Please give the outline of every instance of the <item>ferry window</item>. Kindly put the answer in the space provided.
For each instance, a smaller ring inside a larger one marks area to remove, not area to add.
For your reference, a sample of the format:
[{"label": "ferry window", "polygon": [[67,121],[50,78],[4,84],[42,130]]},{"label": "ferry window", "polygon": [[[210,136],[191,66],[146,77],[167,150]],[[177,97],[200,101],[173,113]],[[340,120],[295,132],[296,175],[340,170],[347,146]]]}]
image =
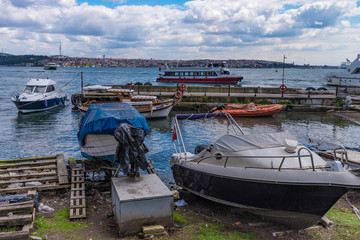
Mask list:
[{"label": "ferry window", "polygon": [[55,91],[55,89],[54,85],[50,85],[48,86],[47,87],[46,92],[50,92]]},{"label": "ferry window", "polygon": [[216,76],[218,75],[214,72],[211,72],[211,76]]},{"label": "ferry window", "polygon": [[32,93],[33,91],[34,86],[26,86],[24,90],[24,93]]},{"label": "ferry window", "polygon": [[170,73],[169,72],[165,72],[164,76],[170,76]]},{"label": "ferry window", "polygon": [[223,74],[229,75],[231,73],[228,71],[223,71]]},{"label": "ferry window", "polygon": [[189,72],[184,72],[184,76],[189,76]]},{"label": "ferry window", "polygon": [[175,76],[179,76],[179,73],[177,72],[174,73]]},{"label": "ferry window", "polygon": [[189,76],[193,76],[194,75],[193,72],[189,72]]},{"label": "ferry window", "polygon": [[34,92],[37,93],[44,93],[45,92],[46,86],[35,86]]},{"label": "ferry window", "polygon": [[352,74],[359,74],[360,72],[360,68],[356,68],[353,72]]}]

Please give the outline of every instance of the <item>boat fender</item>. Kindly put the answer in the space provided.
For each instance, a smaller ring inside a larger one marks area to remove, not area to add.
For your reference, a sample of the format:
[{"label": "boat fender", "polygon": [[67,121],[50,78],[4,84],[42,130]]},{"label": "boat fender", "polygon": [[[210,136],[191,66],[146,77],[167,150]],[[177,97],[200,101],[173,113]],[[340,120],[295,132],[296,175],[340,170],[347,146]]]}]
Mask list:
[{"label": "boat fender", "polygon": [[281,84],[279,88],[280,92],[285,92],[287,90],[287,86],[284,84],[282,84],[282,86]]},{"label": "boat fender", "polygon": [[208,146],[206,145],[199,145],[195,148],[194,153],[197,154],[201,152],[206,149],[207,149]]},{"label": "boat fender", "polygon": [[55,98],[56,105],[57,104],[61,103],[60,102],[59,98]]},{"label": "boat fender", "polygon": [[62,96],[60,99],[62,104],[65,104],[65,100]]},{"label": "boat fender", "polygon": [[179,88],[182,92],[183,91],[187,90],[187,87],[185,83],[181,83],[179,86]]},{"label": "boat fender", "polygon": [[180,91],[176,91],[175,94],[175,98],[180,99],[182,96],[182,92]]}]

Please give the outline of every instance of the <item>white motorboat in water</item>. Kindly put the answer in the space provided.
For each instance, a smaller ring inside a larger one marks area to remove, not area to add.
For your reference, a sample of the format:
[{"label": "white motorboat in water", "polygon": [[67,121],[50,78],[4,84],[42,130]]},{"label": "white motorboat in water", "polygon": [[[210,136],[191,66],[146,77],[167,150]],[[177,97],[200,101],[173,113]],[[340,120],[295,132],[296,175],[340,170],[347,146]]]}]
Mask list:
[{"label": "white motorboat in water", "polygon": [[44,111],[52,109],[56,107],[65,105],[66,95],[56,90],[55,85],[56,85],[55,81],[48,79],[30,79],[27,83],[24,91],[20,94],[15,96],[11,99],[14,103],[20,112],[25,113]]},{"label": "white motorboat in water", "polygon": [[44,70],[56,70],[57,68],[57,64],[55,63],[49,63],[45,65],[44,66]]},{"label": "white motorboat in water", "polygon": [[343,72],[337,73],[329,73],[326,77],[326,85],[330,86],[349,87],[360,87],[360,55],[359,53],[357,57],[353,62],[352,60],[351,64],[345,65],[346,67]]},{"label": "white motorboat in water", "polygon": [[[236,134],[226,134],[219,138],[209,146],[198,146],[193,153],[187,152],[180,129],[179,120],[198,118],[198,114],[188,115],[176,115],[175,124],[176,133],[173,137],[173,141],[177,140],[178,146],[171,158],[172,171],[176,184],[195,194],[213,201],[232,206],[239,207],[274,221],[279,222],[297,229],[302,229],[316,224],[325,213],[351,188],[360,188],[360,178],[354,175],[348,168],[346,162],[334,161],[326,161],[317,154],[297,141],[295,137],[288,132],[281,132],[265,134],[257,134],[245,135],[241,129],[230,115],[226,113],[225,114]],[[208,117],[216,113],[212,113],[201,116]]]}]

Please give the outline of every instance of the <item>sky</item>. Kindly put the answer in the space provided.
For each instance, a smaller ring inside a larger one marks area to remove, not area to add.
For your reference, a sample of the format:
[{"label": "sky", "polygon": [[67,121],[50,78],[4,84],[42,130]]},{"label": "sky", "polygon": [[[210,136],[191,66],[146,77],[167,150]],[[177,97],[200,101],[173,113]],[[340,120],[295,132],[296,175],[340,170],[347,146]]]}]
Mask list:
[{"label": "sky", "polygon": [[282,62],[284,54],[288,63],[338,66],[347,59],[354,60],[360,51],[360,1],[348,0],[222,0],[195,0],[191,1],[179,0],[0,0],[0,52],[11,54],[58,55],[61,42],[62,55],[77,57],[91,57],[124,58],[137,58],[170,60],[209,59],[256,59]]}]

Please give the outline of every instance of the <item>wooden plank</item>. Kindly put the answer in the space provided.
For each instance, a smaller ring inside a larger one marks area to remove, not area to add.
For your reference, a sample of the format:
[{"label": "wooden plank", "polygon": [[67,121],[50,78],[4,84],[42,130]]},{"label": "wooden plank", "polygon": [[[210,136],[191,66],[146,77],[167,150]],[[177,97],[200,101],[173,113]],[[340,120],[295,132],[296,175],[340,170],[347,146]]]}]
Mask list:
[{"label": "wooden plank", "polygon": [[32,157],[28,158],[12,159],[4,160],[0,160],[0,164],[7,163],[25,162],[26,162],[42,160],[50,160],[48,159],[55,160],[56,158],[56,156],[45,156],[43,157]]},{"label": "wooden plank", "polygon": [[25,166],[40,166],[51,165],[55,163],[54,161],[41,161],[39,162],[33,162],[23,163],[7,164],[0,165],[0,169],[4,169],[20,167]]},{"label": "wooden plank", "polygon": [[67,184],[69,183],[68,178],[68,174],[65,161],[64,156],[63,154],[59,154],[56,159],[57,163],[57,167],[59,182],[60,186],[62,184]]},{"label": "wooden plank", "polygon": [[40,191],[51,190],[67,188],[70,188],[70,185],[68,184],[64,184],[62,185],[47,185],[33,186],[16,188],[4,189],[0,189],[0,194],[7,193],[25,193],[29,190],[35,190]]},{"label": "wooden plank", "polygon": [[27,230],[20,230],[22,231],[10,232],[0,232],[0,240],[28,240],[29,238],[29,231]]},{"label": "wooden plank", "polygon": [[54,170],[54,172],[36,173],[24,174],[20,174],[12,176],[0,176],[0,180],[5,180],[15,178],[22,178],[26,177],[24,178],[37,177],[42,177],[57,176],[57,174]]},{"label": "wooden plank", "polygon": [[57,182],[58,179],[57,176],[53,176],[55,177],[36,178],[20,179],[15,180],[1,181],[0,182],[0,186],[4,185],[8,185],[14,183],[18,183],[35,182]]},{"label": "wooden plank", "polygon": [[6,215],[10,212],[15,213],[32,213],[34,208],[34,204],[32,201],[32,203],[20,205],[0,205],[0,216],[2,216]]},{"label": "wooden plank", "polygon": [[13,168],[9,168],[4,170],[0,170],[0,174],[5,174],[11,172],[15,172],[29,170],[37,171],[42,170],[56,170],[57,168],[55,164],[46,166],[33,167],[29,167]]},{"label": "wooden plank", "polygon": [[33,204],[34,203],[33,200],[29,200],[27,201],[15,203],[9,203],[5,205],[0,205],[3,206],[14,206],[23,205],[31,203]]},{"label": "wooden plank", "polygon": [[14,226],[25,225],[32,222],[32,214],[26,214],[24,215],[16,215],[12,216],[0,217],[0,226]]}]

